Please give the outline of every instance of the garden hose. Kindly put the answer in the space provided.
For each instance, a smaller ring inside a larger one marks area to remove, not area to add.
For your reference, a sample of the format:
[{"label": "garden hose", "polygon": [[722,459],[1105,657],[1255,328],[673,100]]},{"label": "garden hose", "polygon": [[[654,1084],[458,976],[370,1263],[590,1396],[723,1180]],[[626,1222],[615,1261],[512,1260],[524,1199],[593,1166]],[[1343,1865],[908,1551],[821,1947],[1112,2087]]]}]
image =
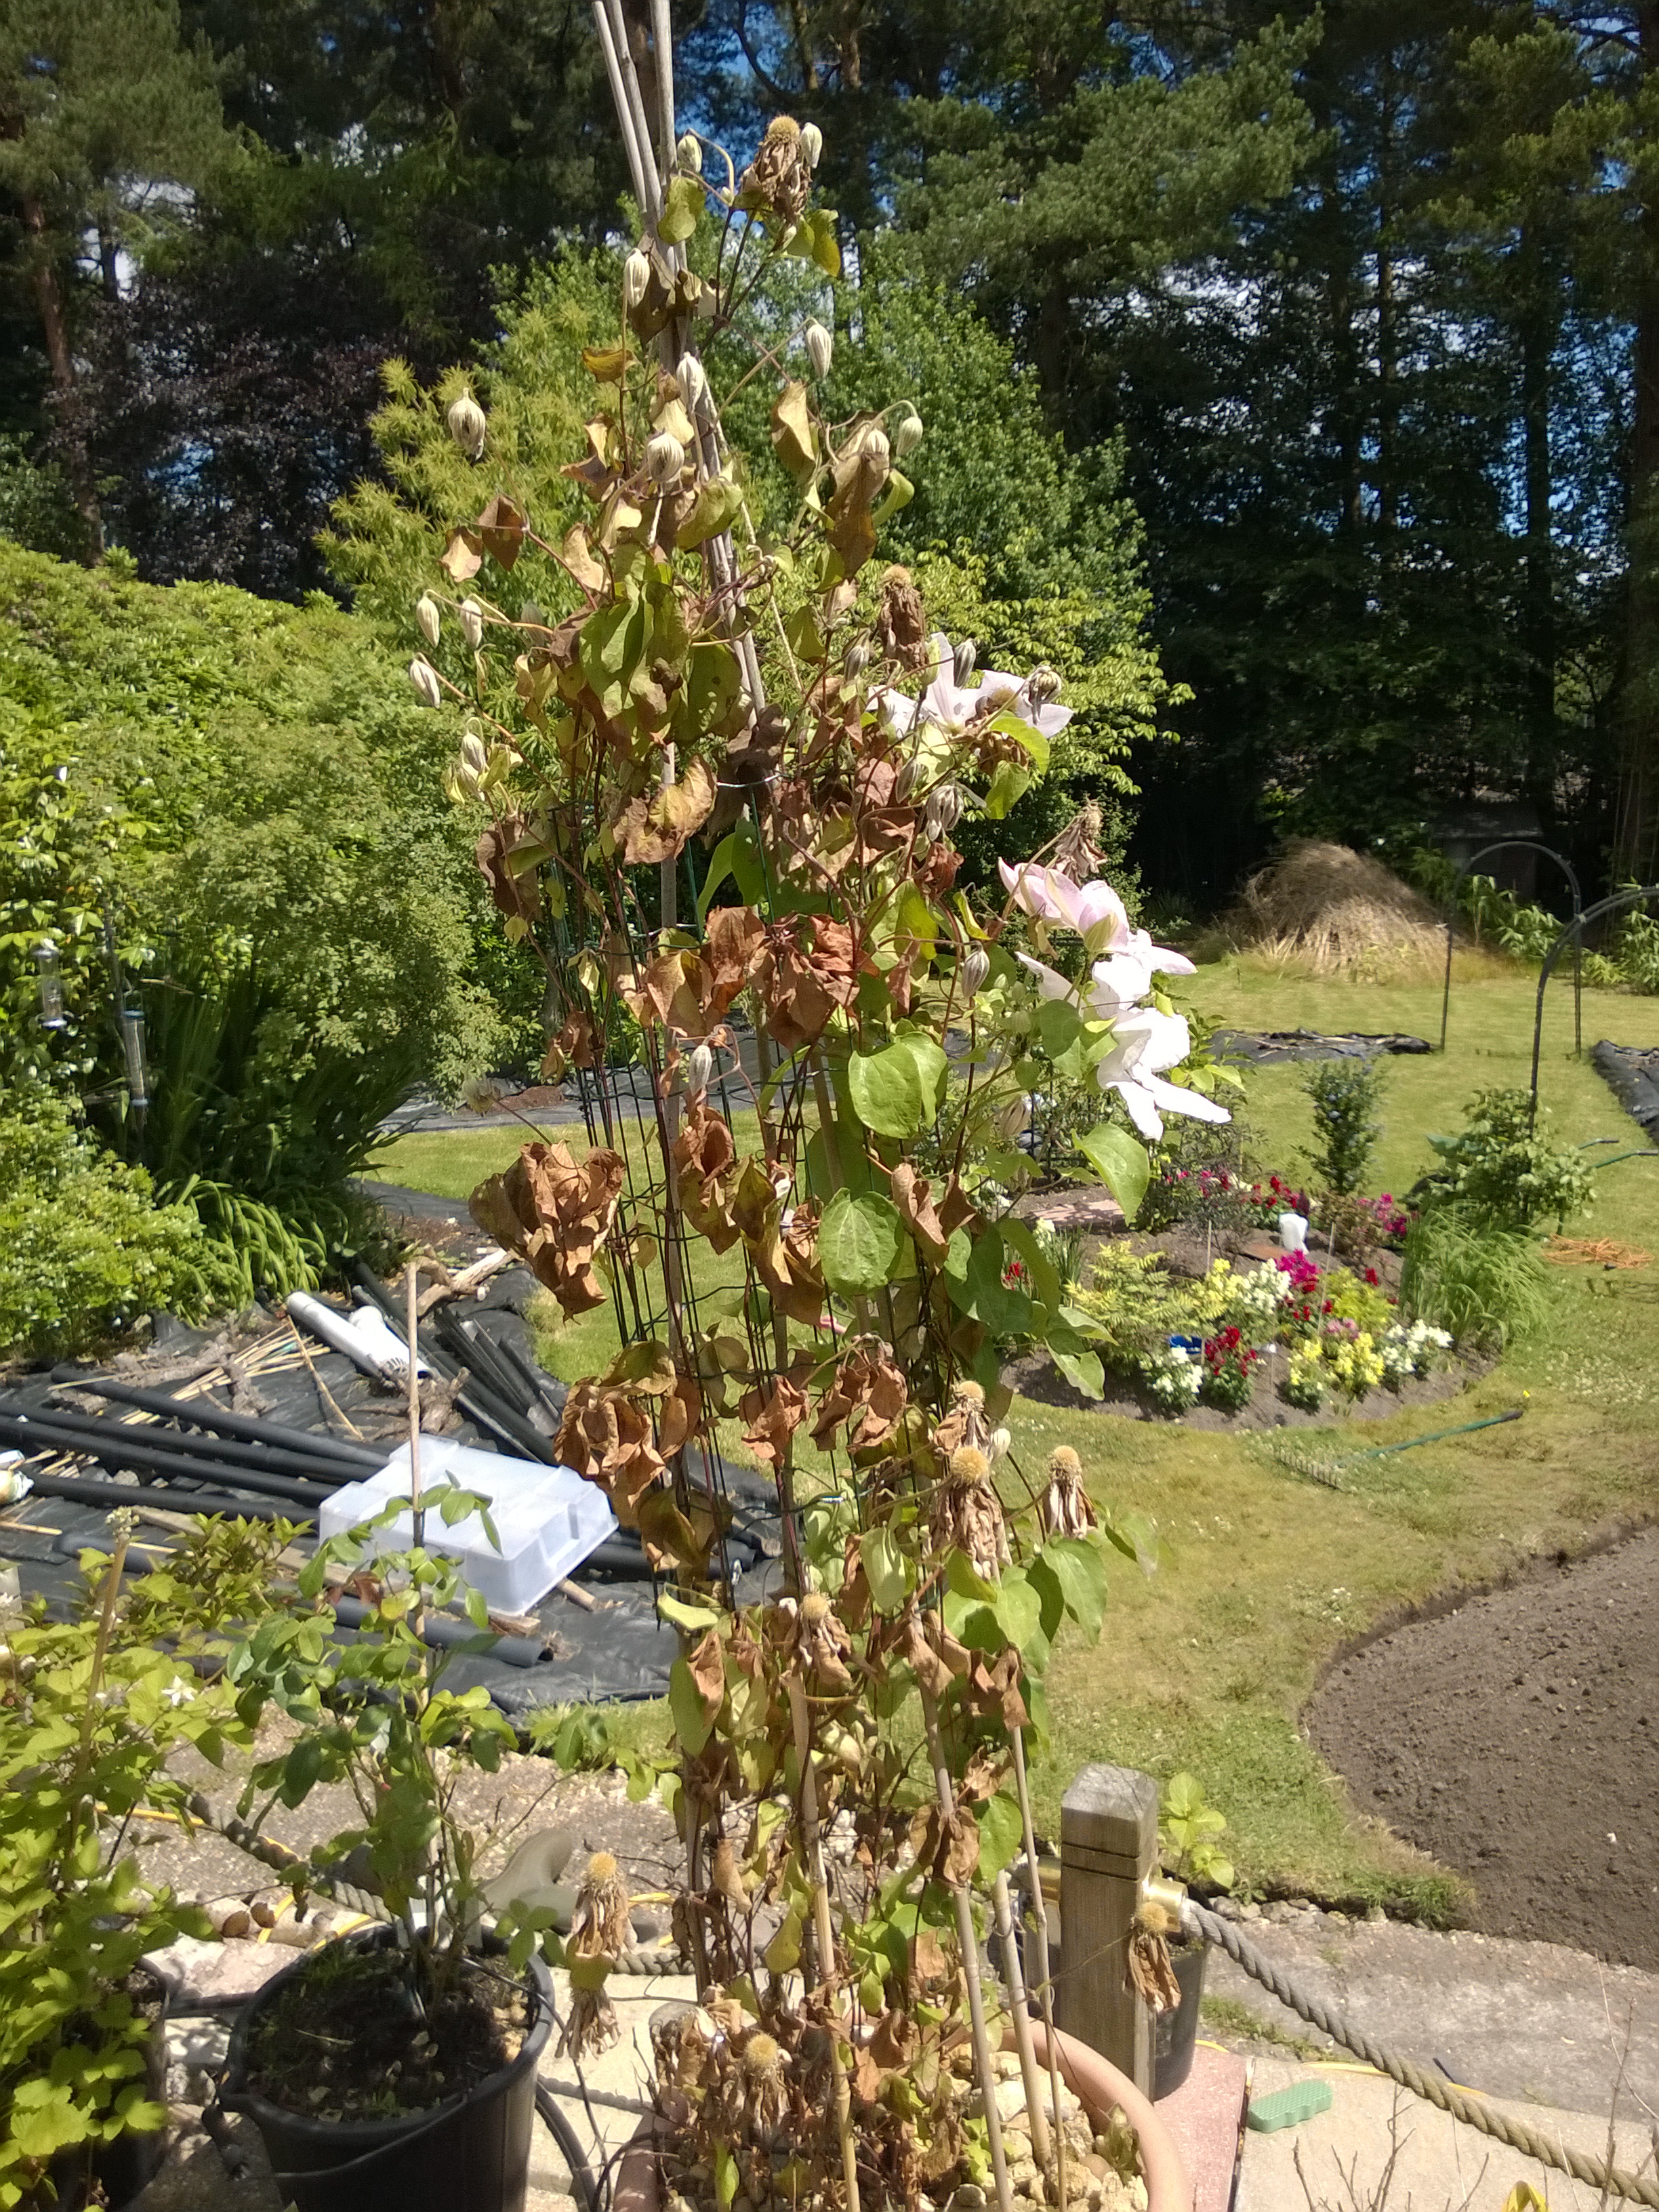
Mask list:
[{"label": "garden hose", "polygon": [[1317,1997],[1310,1996],[1238,1932],[1237,1927],[1188,1899],[1181,1910],[1183,1928],[1220,1948],[1290,2009],[1404,2087],[1483,2134],[1599,2191],[1609,2192],[1644,2206],[1659,2209],[1659,2179],[1647,2179],[1553,2142],[1547,2136],[1449,2083],[1442,2075],[1387,2050]]}]

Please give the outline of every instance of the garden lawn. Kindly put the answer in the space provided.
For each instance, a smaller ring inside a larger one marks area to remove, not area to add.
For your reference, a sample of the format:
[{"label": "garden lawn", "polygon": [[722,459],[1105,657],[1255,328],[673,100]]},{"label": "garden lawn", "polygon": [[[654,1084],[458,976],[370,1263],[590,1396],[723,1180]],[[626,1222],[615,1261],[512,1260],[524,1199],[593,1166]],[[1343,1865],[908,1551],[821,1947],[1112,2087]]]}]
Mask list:
[{"label": "garden lawn", "polygon": [[[1095,1650],[1061,1646],[1049,1675],[1051,1741],[1036,1769],[1042,1824],[1056,1832],[1060,1795],[1079,1765],[1095,1759],[1200,1775],[1210,1800],[1229,1815],[1233,1854],[1246,1887],[1455,1918],[1460,1883],[1357,1811],[1298,1731],[1297,1717],[1322,1668],[1346,1642],[1439,1591],[1499,1577],[1530,1558],[1580,1548],[1611,1524],[1652,1516],[1659,1502],[1659,1261],[1634,1272],[1553,1268],[1549,1322],[1465,1395],[1386,1420],[1295,1431],[1298,1449],[1356,1451],[1524,1406],[1523,1419],[1350,1469],[1336,1492],[1273,1462],[1262,1441],[1017,1401],[1011,1420],[1018,1459],[1035,1474],[1058,1443],[1079,1449],[1099,1501],[1155,1516],[1166,1554],[1151,1579],[1115,1560],[1107,1626]],[[1462,1104],[1479,1087],[1527,1082],[1535,981],[1522,973],[1477,971],[1455,985],[1448,1054],[1389,1060],[1382,1136],[1368,1188],[1402,1192],[1430,1161],[1425,1135],[1460,1127]],[[1437,986],[1362,987],[1286,975],[1234,958],[1203,968],[1187,987],[1189,1001],[1213,1020],[1237,1028],[1439,1032]],[[1558,1135],[1577,1141],[1615,1134],[1623,1151],[1642,1139],[1589,1063],[1572,1060],[1571,989],[1551,990],[1540,1089]],[[400,1139],[380,1158],[379,1172],[451,1195],[512,1157],[514,1135],[484,1133]],[[1298,1176],[1311,1127],[1297,1065],[1250,1071],[1245,1107],[1261,1167]],[[1608,1170],[1583,1231],[1659,1252],[1659,1160],[1631,1160]],[[1659,1000],[1586,992],[1584,1039],[1659,1045]],[[616,1339],[607,1315],[558,1334],[545,1346],[550,1364],[568,1375],[597,1364]],[[1447,1727],[1457,1727],[1455,1684],[1447,1684]]]}]

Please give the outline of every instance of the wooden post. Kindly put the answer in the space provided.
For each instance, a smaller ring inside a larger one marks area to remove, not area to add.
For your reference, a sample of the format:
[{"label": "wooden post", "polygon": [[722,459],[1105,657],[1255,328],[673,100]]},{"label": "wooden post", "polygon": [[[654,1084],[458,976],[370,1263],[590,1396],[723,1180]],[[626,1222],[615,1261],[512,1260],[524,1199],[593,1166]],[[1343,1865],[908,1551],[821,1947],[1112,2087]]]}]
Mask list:
[{"label": "wooden post", "polygon": [[1139,1771],[1103,1765],[1083,1767],[1063,1798],[1061,1815],[1061,1962],[1057,1987],[1057,2024],[1114,2063],[1150,2096],[1152,2083],[1152,2034],[1148,2009],[1127,1978],[1127,1943],[1143,1880],[1155,1869],[1159,1800],[1156,1779]]}]

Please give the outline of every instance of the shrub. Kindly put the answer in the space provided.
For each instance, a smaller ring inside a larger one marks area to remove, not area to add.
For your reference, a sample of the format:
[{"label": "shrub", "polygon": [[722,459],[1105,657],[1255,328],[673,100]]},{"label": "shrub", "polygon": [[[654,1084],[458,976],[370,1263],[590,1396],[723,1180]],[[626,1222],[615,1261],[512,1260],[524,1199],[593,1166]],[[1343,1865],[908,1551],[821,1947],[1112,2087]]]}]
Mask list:
[{"label": "shrub", "polygon": [[1522,1231],[1497,1225],[1448,1205],[1428,1210],[1407,1232],[1400,1298],[1407,1316],[1448,1331],[1461,1341],[1494,1349],[1539,1326],[1548,1312],[1548,1273],[1534,1239]]},{"label": "shrub", "polygon": [[110,1156],[88,1138],[62,1101],[41,1091],[0,1119],[0,1349],[64,1357],[78,1352],[150,1310],[163,1307],[190,1318],[229,1302],[235,1279],[189,1205],[155,1205],[150,1176]]},{"label": "shrub", "polygon": [[1466,1109],[1467,1127],[1455,1137],[1431,1137],[1429,1141],[1444,1164],[1425,1179],[1424,1195],[1432,1203],[1453,1206],[1468,1217],[1502,1228],[1525,1229],[1535,1220],[1553,1218],[1558,1227],[1590,1206],[1594,1188],[1593,1170],[1580,1151],[1553,1145],[1543,1132],[1549,1115],[1541,1107],[1533,1125],[1528,1093],[1518,1088],[1493,1088],[1479,1092]]},{"label": "shrub", "polygon": [[1340,1198],[1358,1190],[1382,1126],[1376,1115],[1383,1080],[1380,1065],[1368,1058],[1315,1062],[1304,1078],[1303,1087],[1312,1105],[1316,1146],[1308,1156],[1322,1183]]}]

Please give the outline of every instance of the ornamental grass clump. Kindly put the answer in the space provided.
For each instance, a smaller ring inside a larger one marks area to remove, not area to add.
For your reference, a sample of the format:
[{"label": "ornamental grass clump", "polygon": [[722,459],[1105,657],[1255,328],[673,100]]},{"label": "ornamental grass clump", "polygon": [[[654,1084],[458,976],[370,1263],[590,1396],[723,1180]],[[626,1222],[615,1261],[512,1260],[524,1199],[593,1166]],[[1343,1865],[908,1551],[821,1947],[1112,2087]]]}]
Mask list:
[{"label": "ornamental grass clump", "polygon": [[[986,1884],[1033,1842],[1024,1761],[1055,1639],[1100,1627],[1106,1541],[1137,1557],[1137,1531],[1090,1501],[1083,1468],[1029,1468],[1010,1430],[998,1342],[1030,1341],[1099,1376],[1091,1322],[1030,1225],[981,1206],[969,1160],[1012,1142],[1047,1067],[1093,1100],[1070,1155],[1076,1176],[1105,1177],[1133,1214],[1166,1114],[1224,1121],[1157,979],[1188,965],[1132,928],[1083,826],[1012,872],[1003,910],[977,910],[957,889],[962,822],[1000,819],[1042,772],[1070,715],[1053,669],[995,670],[932,626],[913,576],[880,556],[882,524],[908,501],[923,423],[906,398],[837,421],[793,368],[798,340],[816,373],[833,314],[800,314],[800,272],[839,273],[836,218],[813,201],[813,139],[780,117],[746,162],[696,133],[635,178],[647,228],[617,276],[614,341],[586,352],[592,414],[568,471],[590,502],[584,521],[550,538],[483,434],[477,513],[453,518],[424,586],[443,610],[465,592],[483,619],[476,649],[446,617],[431,665],[473,741],[449,787],[477,822],[477,859],[507,933],[545,974],[549,1064],[575,1080],[588,1140],[534,1145],[472,1197],[477,1221],[522,1256],[570,1318],[611,1304],[623,1349],[569,1390],[556,1446],[642,1540],[681,1645],[670,1673],[673,1750],[654,1779],[679,1829],[684,1863],[674,1917],[703,2000],[656,2045],[670,2185],[713,2208],[908,2202],[970,2180],[1012,2202],[992,2053],[1000,2023],[979,1964]],[[787,530],[759,535],[715,384],[741,308],[783,258],[795,264],[775,338],[741,368],[769,388],[771,452],[797,500]],[[731,1547],[724,1452],[738,1447],[776,1483],[784,1543],[776,1595],[751,1601]],[[606,2040],[605,1945],[576,1956],[575,2058]],[[1056,2117],[1048,2191],[1061,2204],[1091,2185]],[[637,1025],[640,1064],[625,1083],[605,1048],[620,1009]],[[947,1102],[948,1038],[961,1033],[972,1073]],[[1012,957],[1000,937],[1016,907],[1037,957]]]}]

